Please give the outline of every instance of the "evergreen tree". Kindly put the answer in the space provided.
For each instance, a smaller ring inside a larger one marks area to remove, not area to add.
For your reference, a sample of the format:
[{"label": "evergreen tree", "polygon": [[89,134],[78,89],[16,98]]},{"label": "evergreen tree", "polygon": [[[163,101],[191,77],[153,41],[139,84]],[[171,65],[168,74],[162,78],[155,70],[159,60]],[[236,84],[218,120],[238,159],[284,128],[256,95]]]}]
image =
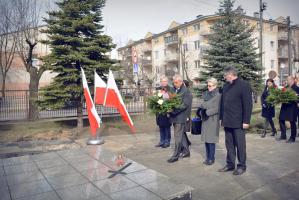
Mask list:
[{"label": "evergreen tree", "polygon": [[206,63],[201,72],[199,79],[200,81],[205,83],[209,77],[214,77],[223,84],[225,80],[223,76],[224,74],[223,69],[229,66],[235,67],[239,72],[239,77],[250,82],[254,92],[260,91],[262,80],[262,69],[258,62],[259,55],[256,52],[257,48],[254,45],[254,39],[252,35],[254,28],[244,24],[242,20],[244,14],[241,8],[233,10],[234,1],[230,0],[225,0],[220,3],[220,8],[217,14],[221,17],[215,22],[211,28],[213,34],[209,36],[208,41],[210,48],[205,51],[204,60],[205,58]]},{"label": "evergreen tree", "polygon": [[89,83],[93,83],[94,69],[102,77],[108,74],[108,70],[112,67],[113,62],[107,55],[115,46],[112,42],[111,37],[103,34],[101,22],[102,20],[102,9],[105,4],[105,0],[63,0],[57,2],[58,10],[49,12],[49,19],[44,19],[48,27],[44,31],[48,36],[49,39],[43,42],[50,46],[51,52],[44,60],[45,64],[53,73],[57,74],[52,83],[42,91],[42,100],[38,102],[41,108],[48,108],[57,109],[63,107],[71,102],[77,106],[78,122],[78,133],[83,129],[83,92],[80,68],[83,67]]}]

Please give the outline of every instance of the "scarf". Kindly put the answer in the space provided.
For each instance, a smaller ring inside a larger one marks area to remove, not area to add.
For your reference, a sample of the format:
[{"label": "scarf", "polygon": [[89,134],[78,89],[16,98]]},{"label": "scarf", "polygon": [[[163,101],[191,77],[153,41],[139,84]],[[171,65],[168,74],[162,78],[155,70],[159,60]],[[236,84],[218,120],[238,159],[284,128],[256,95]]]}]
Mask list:
[{"label": "scarf", "polygon": [[219,92],[218,88],[215,89],[211,91],[206,91],[203,95],[203,99],[204,101],[208,101],[218,94]]}]

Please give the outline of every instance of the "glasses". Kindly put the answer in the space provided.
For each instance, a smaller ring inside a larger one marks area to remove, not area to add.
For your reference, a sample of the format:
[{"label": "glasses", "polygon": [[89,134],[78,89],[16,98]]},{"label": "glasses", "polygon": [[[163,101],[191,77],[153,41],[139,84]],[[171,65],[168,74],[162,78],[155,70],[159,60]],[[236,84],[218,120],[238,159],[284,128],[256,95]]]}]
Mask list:
[{"label": "glasses", "polygon": [[213,87],[215,85],[207,85],[207,87]]}]

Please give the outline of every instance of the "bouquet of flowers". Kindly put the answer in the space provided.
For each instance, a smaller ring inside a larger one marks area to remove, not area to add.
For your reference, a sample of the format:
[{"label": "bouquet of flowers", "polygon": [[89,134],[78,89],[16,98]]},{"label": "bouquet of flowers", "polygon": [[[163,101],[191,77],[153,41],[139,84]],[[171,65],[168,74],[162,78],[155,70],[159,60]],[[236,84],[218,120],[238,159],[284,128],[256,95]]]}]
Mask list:
[{"label": "bouquet of flowers", "polygon": [[173,110],[181,107],[182,105],[182,101],[180,97],[177,94],[173,93],[162,92],[158,92],[157,94],[148,98],[148,106],[151,111],[156,114],[167,114],[167,113],[172,111]]},{"label": "bouquet of flowers", "polygon": [[269,95],[266,99],[266,102],[272,105],[278,104],[281,103],[289,103],[298,101],[298,97],[296,93],[292,90],[288,88],[284,88],[280,89],[276,88],[271,88],[269,91]]}]

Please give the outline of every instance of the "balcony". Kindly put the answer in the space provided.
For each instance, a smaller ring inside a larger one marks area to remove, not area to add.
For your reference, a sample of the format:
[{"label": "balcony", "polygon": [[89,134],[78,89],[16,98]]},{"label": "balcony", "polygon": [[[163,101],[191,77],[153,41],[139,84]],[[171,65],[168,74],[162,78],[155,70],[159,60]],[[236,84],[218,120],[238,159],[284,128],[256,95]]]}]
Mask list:
[{"label": "balcony", "polygon": [[281,59],[288,59],[288,53],[286,49],[279,49],[278,52],[278,58]]},{"label": "balcony", "polygon": [[168,63],[172,63],[180,61],[179,60],[179,54],[177,53],[167,53],[165,56],[165,61]]},{"label": "balcony", "polygon": [[287,32],[279,32],[278,35],[278,40],[281,41],[287,41],[288,40],[288,36]]},{"label": "balcony", "polygon": [[178,44],[178,35],[170,35],[172,36],[164,37],[165,46],[166,45],[170,47],[173,46],[176,46],[177,48]]},{"label": "balcony", "polygon": [[200,51],[199,55],[202,56],[204,55],[206,50],[210,49],[210,46],[208,45],[201,45],[200,47]]},{"label": "balcony", "polygon": [[150,59],[143,59],[142,62],[142,66],[151,66],[152,64],[152,60]]},{"label": "balcony", "polygon": [[151,54],[152,50],[152,45],[150,44],[146,44],[143,49],[144,50],[142,50],[144,54]]},{"label": "balcony", "polygon": [[206,30],[202,30],[200,33],[200,35],[206,37],[207,36],[209,36],[215,33],[210,29],[204,29]]}]

